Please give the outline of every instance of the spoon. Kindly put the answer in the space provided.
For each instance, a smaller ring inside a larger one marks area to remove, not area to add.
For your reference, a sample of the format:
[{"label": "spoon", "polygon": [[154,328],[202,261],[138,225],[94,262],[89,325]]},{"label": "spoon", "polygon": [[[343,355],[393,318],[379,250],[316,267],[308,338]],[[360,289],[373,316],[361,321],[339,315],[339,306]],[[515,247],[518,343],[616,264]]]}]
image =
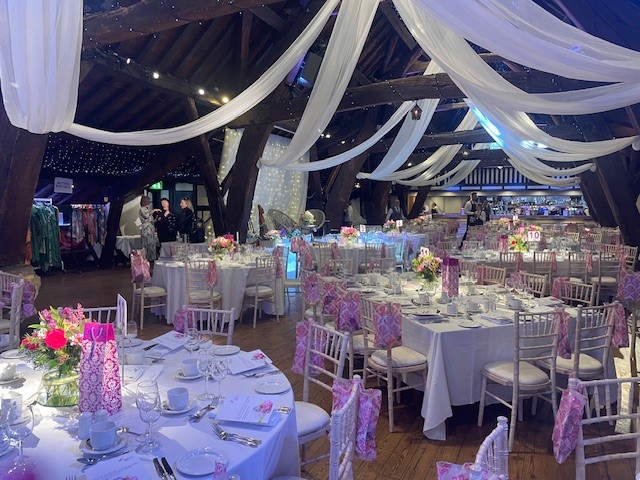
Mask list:
[{"label": "spoon", "polygon": [[130,452],[130,450],[124,450],[126,451],[121,451],[103,455],[95,457],[82,457],[75,459],[80,463],[84,464],[88,467],[94,465],[99,462],[103,460],[113,458]]}]

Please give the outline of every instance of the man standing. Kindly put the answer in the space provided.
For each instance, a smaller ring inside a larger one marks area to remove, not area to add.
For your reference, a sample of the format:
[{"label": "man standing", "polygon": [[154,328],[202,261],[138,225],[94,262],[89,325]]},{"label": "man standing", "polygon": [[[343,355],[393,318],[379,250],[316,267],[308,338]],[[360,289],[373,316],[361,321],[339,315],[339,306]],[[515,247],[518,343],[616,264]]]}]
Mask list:
[{"label": "man standing", "polygon": [[463,244],[466,239],[469,227],[476,224],[476,212],[478,203],[477,200],[477,192],[472,192],[468,201],[464,204],[464,209],[467,219],[466,225],[466,229],[460,244],[457,248],[461,249]]},{"label": "man standing", "polygon": [[388,210],[385,221],[393,220],[395,221],[400,220],[404,220],[405,218],[400,205],[400,201],[397,197],[392,200],[392,207]]}]

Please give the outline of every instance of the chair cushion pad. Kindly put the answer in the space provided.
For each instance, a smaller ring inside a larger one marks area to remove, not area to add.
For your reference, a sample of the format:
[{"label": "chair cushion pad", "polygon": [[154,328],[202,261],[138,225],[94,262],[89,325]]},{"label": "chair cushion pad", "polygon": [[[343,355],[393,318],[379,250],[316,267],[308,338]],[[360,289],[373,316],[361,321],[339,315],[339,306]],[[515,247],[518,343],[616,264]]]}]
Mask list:
[{"label": "chair cushion pad", "polygon": [[[399,368],[413,366],[417,366],[427,362],[427,358],[418,352],[407,347],[401,346],[392,349],[392,367]],[[387,350],[376,350],[370,357],[372,361],[382,367],[387,367]]]},{"label": "chair cushion pad", "polygon": [[323,409],[313,403],[296,401],[295,404],[295,408],[297,428],[298,437],[302,437],[311,433],[316,432],[329,427],[330,423],[330,415]]},{"label": "chair cushion pad", "polygon": [[245,288],[245,295],[249,296],[253,296],[264,297],[273,295],[273,289],[269,287],[261,285],[255,285]]},{"label": "chair cushion pad", "polygon": [[188,295],[189,302],[208,303],[212,299],[212,295],[210,291],[206,290],[197,290],[195,291],[191,291]]},{"label": "chair cushion pad", "polygon": [[[163,287],[155,286],[145,286],[144,291],[144,295],[147,296],[159,296],[166,295],[166,291]],[[141,288],[136,288],[135,293],[139,295],[141,292]]]},{"label": "chair cushion pad", "polygon": [[[525,361],[520,361],[519,384],[526,386],[532,386],[544,384],[550,381],[548,375],[541,369]],[[483,372],[494,378],[499,378],[508,383],[513,383],[514,377],[514,366],[513,361],[497,361],[484,365]]]},{"label": "chair cushion pad", "polygon": [[602,278],[595,276],[597,277],[591,277],[590,279],[590,283],[593,283],[600,284],[604,286],[613,286],[617,285],[617,280],[615,277],[605,276],[600,277]]},{"label": "chair cushion pad", "polygon": [[[603,372],[603,367],[602,363],[593,357],[586,354],[580,353],[579,356],[579,366],[578,377],[594,375]],[[561,357],[557,357],[556,362],[556,369],[564,371],[571,371],[573,368],[574,356],[572,353],[571,358],[567,359]]]}]

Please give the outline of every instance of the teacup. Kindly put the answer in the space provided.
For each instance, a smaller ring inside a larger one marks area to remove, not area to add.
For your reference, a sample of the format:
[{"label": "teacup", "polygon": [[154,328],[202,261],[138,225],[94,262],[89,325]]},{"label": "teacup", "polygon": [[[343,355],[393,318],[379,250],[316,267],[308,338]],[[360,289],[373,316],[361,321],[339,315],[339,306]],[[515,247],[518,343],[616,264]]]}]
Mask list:
[{"label": "teacup", "polygon": [[174,411],[178,411],[183,410],[187,408],[189,404],[189,391],[186,389],[188,388],[180,387],[168,389],[167,396],[167,401],[169,409]]},{"label": "teacup", "polygon": [[425,304],[429,304],[429,296],[425,293],[419,293],[418,295],[418,299],[420,303]]},{"label": "teacup", "polygon": [[100,451],[106,450],[115,446],[117,438],[116,430],[117,430],[115,422],[111,421],[102,421],[93,424],[90,428],[90,434],[91,446],[93,450]]},{"label": "teacup", "polygon": [[517,298],[512,298],[508,300],[508,305],[509,307],[514,309],[518,309],[522,308],[522,300]]},{"label": "teacup", "polygon": [[446,310],[447,314],[452,315],[456,315],[458,312],[457,305],[454,303],[450,303],[446,305]]},{"label": "teacup", "polygon": [[135,352],[127,353],[125,355],[125,363],[129,365],[143,365],[145,362],[145,351],[137,351],[139,352]]},{"label": "teacup", "polygon": [[2,363],[0,366],[0,381],[6,381],[14,379],[16,374],[16,367],[14,363]]},{"label": "teacup", "polygon": [[197,365],[197,359],[186,359],[182,361],[182,366],[181,371],[183,376],[188,377],[192,377],[198,375],[199,371]]},{"label": "teacup", "polygon": [[479,303],[475,301],[471,300],[468,300],[466,303],[466,307],[468,311],[478,311],[479,309]]}]

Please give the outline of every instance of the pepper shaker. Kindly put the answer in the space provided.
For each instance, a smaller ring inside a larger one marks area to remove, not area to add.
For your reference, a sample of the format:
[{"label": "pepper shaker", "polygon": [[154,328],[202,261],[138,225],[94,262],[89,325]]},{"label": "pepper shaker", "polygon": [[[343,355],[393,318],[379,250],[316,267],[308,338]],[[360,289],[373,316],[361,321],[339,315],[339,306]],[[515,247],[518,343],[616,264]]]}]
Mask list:
[{"label": "pepper shaker", "polygon": [[89,412],[83,412],[79,415],[78,426],[78,438],[82,440],[88,439],[90,435],[90,428],[92,424],[92,414]]}]

